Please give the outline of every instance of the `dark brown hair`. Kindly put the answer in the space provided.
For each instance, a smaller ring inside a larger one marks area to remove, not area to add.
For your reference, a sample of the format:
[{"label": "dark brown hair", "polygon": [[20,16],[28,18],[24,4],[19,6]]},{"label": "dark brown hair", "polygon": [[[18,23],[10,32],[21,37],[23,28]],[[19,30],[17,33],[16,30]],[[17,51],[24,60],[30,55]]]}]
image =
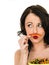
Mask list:
[{"label": "dark brown hair", "polygon": [[[49,42],[49,15],[45,9],[46,8],[41,7],[43,6],[38,5],[34,5],[32,6],[31,6],[25,9],[25,10],[22,15],[20,19],[20,23],[21,31],[18,32],[18,34],[22,34],[21,33],[25,35],[28,35],[26,34],[25,25],[25,20],[26,16],[30,13],[33,13],[40,17],[42,25],[42,28],[43,26],[45,33],[44,40],[48,46]],[[28,48],[29,52],[30,52],[32,45],[32,43],[29,39],[28,41],[29,47]]]}]

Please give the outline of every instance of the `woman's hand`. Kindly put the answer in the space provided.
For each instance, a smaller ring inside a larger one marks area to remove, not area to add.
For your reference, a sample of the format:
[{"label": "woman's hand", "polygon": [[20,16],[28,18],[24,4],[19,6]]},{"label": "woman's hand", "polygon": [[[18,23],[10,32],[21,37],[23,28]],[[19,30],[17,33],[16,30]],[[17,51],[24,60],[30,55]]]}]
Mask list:
[{"label": "woman's hand", "polygon": [[[29,53],[28,50],[28,40],[30,36],[29,36],[24,35],[22,36],[21,37],[18,42],[19,42],[20,47],[21,51],[21,58],[22,62],[27,63],[28,53]],[[26,65],[26,64],[25,63],[25,65]]]},{"label": "woman's hand", "polygon": [[19,36],[21,37],[18,42],[19,42],[20,47],[21,51],[21,53],[25,55],[26,54],[28,54],[28,38],[31,36],[22,35],[24,36]]}]

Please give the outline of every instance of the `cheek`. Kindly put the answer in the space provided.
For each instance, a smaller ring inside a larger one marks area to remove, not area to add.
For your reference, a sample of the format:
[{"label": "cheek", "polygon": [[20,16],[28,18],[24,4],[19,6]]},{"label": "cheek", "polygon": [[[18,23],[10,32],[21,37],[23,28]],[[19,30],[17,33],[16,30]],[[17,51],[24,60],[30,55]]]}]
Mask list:
[{"label": "cheek", "polygon": [[26,33],[29,34],[30,32],[30,31],[27,27],[26,29]]},{"label": "cheek", "polygon": [[44,29],[39,29],[38,31],[43,37],[45,34],[45,33]]},{"label": "cheek", "polygon": [[31,34],[31,30],[29,29],[28,28],[28,27],[25,27],[25,29],[28,36],[30,32]]}]

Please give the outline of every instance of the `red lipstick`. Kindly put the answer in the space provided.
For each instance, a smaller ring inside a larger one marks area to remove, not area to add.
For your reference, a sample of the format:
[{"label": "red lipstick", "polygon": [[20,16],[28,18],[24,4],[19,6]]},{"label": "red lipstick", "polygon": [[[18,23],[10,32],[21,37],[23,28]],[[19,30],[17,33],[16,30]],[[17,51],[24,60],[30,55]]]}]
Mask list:
[{"label": "red lipstick", "polygon": [[37,36],[33,36],[34,39],[37,39],[39,37]]}]

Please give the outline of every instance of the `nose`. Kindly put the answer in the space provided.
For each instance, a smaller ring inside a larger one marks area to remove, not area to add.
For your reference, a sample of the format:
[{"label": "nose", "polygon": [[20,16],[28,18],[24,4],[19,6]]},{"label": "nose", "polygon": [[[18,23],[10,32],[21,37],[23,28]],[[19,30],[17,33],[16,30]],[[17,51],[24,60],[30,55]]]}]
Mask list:
[{"label": "nose", "polygon": [[38,31],[37,32],[37,27],[34,27],[33,29],[33,33],[37,33]]}]

